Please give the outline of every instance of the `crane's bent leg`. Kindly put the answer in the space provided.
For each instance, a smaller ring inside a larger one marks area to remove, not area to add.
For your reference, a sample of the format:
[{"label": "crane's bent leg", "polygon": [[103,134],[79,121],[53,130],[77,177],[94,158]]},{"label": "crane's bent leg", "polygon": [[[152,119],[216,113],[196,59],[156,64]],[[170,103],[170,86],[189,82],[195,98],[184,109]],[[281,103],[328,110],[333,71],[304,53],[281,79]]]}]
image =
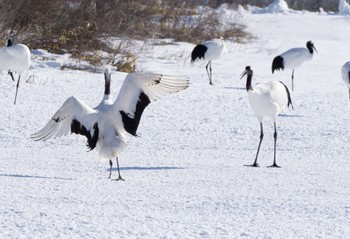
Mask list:
[{"label": "crane's bent leg", "polygon": [[292,80],[292,91],[294,91],[294,69],[293,69],[291,78]]},{"label": "crane's bent leg", "polygon": [[244,165],[246,166],[255,167],[259,167],[259,164],[258,166],[257,161],[260,149],[261,144],[264,136],[263,131],[263,126],[261,121],[260,123],[260,139],[256,155],[254,163],[251,165]]},{"label": "crane's bent leg", "polygon": [[281,167],[277,165],[276,162],[276,150],[277,134],[276,124],[274,121],[274,130],[275,128],[274,137],[274,160],[273,165],[269,166],[272,167],[280,168]]},{"label": "crane's bent leg", "polygon": [[11,71],[8,71],[8,73],[11,77],[14,82],[15,82],[13,74]]},{"label": "crane's bent leg", "polygon": [[[206,66],[206,70],[209,78],[209,84],[212,85],[213,85],[212,82],[212,73],[211,62],[210,60]],[[208,72],[208,68],[209,66],[209,70]]]},{"label": "crane's bent leg", "polygon": [[112,160],[109,160],[110,168],[110,173],[108,179],[110,179],[111,178],[112,170],[113,163]]}]

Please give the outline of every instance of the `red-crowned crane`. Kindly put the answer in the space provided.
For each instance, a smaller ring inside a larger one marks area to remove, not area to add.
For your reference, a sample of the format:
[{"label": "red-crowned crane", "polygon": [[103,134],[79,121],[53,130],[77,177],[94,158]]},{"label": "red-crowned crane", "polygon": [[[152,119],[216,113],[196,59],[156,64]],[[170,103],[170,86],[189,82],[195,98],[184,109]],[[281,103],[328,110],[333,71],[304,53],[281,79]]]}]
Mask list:
[{"label": "red-crowned crane", "polygon": [[18,73],[18,78],[16,86],[16,90],[15,95],[14,104],[16,104],[17,95],[18,91],[21,74],[25,71],[29,69],[31,61],[30,58],[30,51],[28,47],[26,45],[22,44],[13,44],[13,39],[9,38],[6,43],[5,47],[0,48],[0,70],[3,71],[8,71],[8,72],[15,83],[15,80],[13,75],[14,71]]},{"label": "red-crowned crane", "polygon": [[247,74],[246,88],[248,95],[249,101],[252,109],[258,119],[260,126],[260,139],[254,163],[251,165],[245,165],[247,166],[258,167],[257,161],[260,149],[261,143],[264,137],[263,130],[263,117],[269,117],[273,119],[274,125],[274,159],[273,163],[270,167],[279,167],[276,163],[276,150],[277,134],[276,123],[278,114],[284,109],[292,105],[290,93],[286,85],[279,81],[272,81],[259,83],[252,87],[252,81],[253,71],[250,66],[247,66],[241,76],[241,80]]},{"label": "red-crowned crane", "polygon": [[292,83],[292,91],[294,91],[294,70],[302,65],[305,61],[310,61],[313,57],[314,53],[314,49],[317,53],[317,51],[312,41],[308,41],[306,44],[306,48],[292,48],[278,56],[277,56],[273,59],[272,66],[272,72],[273,74],[275,70],[284,70],[285,68],[290,69],[292,69],[292,77],[291,75]]},{"label": "red-crowned crane", "polygon": [[58,111],[53,115],[48,123],[39,131],[31,136],[35,140],[46,140],[52,137],[58,137],[68,134],[69,132],[86,136],[87,138],[87,145],[91,150],[96,147],[99,151],[99,158],[109,160],[110,167],[109,178],[111,178],[113,164],[112,159],[116,159],[118,174],[117,180],[123,180],[120,173],[118,157],[121,152],[127,145],[126,139],[127,133],[137,137],[137,131],[143,111],[149,104],[164,95],[181,91],[185,89],[189,86],[188,80],[177,77],[153,73],[149,73],[137,72],[128,74],[125,79],[119,93],[117,98],[113,103],[110,97],[110,89],[111,75],[108,69],[104,72],[105,78],[105,89],[103,98],[100,104],[94,108],[92,108],[80,100],[72,96],[66,100]]},{"label": "red-crowned crane", "polygon": [[208,62],[206,66],[206,70],[209,78],[209,84],[212,85],[212,72],[211,61],[214,60],[219,59],[222,55],[226,54],[226,46],[224,40],[221,38],[217,39],[215,39],[204,42],[196,46],[193,50],[191,54],[191,61],[192,63],[196,61],[198,59],[202,59]]}]

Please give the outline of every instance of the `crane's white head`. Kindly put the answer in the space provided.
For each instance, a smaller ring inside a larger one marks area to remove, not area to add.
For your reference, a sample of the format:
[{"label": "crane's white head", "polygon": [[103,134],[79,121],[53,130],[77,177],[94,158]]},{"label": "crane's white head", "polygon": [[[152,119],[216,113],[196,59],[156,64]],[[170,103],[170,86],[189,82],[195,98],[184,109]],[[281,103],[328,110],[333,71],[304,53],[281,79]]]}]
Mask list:
[{"label": "crane's white head", "polygon": [[308,41],[306,45],[308,50],[311,52],[309,53],[313,53],[313,49],[314,50],[318,53],[318,52],[315,47],[313,42],[312,41]]},{"label": "crane's white head", "polygon": [[104,71],[104,76],[106,81],[110,81],[111,79],[111,72],[110,68],[106,67]]}]

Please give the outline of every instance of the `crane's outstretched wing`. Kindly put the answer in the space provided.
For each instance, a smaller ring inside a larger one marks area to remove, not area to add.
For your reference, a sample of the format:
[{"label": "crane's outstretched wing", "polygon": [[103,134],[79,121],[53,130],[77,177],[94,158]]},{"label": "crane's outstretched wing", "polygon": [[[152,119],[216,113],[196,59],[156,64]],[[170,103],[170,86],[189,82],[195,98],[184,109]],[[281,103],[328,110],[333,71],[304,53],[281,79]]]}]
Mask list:
[{"label": "crane's outstretched wing", "polygon": [[52,137],[54,138],[62,136],[68,134],[69,132],[86,136],[88,140],[87,145],[91,150],[95,148],[97,143],[99,131],[96,116],[96,111],[78,99],[74,97],[69,97],[63,104],[59,110],[55,113],[47,124],[39,131],[31,135],[31,138],[37,141],[42,140],[46,140]]},{"label": "crane's outstretched wing", "polygon": [[160,74],[152,73],[136,72],[138,73],[131,73],[127,75],[120,90],[119,94],[114,104],[114,108],[121,114],[124,127],[127,132],[135,136],[144,109],[152,102],[164,95],[181,91],[185,89],[189,86],[189,81],[183,77],[169,76]]}]

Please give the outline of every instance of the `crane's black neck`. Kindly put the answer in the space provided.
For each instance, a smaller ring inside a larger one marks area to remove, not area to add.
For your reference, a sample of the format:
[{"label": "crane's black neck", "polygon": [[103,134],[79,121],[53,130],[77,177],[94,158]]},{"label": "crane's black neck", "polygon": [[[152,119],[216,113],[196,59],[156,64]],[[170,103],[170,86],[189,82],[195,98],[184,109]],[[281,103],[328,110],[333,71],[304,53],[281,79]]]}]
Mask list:
[{"label": "crane's black neck", "polygon": [[104,93],[105,95],[109,95],[110,93],[110,81],[106,81],[105,84],[105,89]]},{"label": "crane's black neck", "polygon": [[246,88],[247,91],[252,90],[253,90],[251,83],[252,83],[252,76],[253,75],[249,74],[247,75]]},{"label": "crane's black neck", "polygon": [[111,85],[110,75],[106,75],[105,73],[105,89],[104,94],[106,95],[110,95],[110,83]]},{"label": "crane's black neck", "polygon": [[11,38],[10,37],[7,41],[6,46],[9,47],[13,45],[13,39]]}]

